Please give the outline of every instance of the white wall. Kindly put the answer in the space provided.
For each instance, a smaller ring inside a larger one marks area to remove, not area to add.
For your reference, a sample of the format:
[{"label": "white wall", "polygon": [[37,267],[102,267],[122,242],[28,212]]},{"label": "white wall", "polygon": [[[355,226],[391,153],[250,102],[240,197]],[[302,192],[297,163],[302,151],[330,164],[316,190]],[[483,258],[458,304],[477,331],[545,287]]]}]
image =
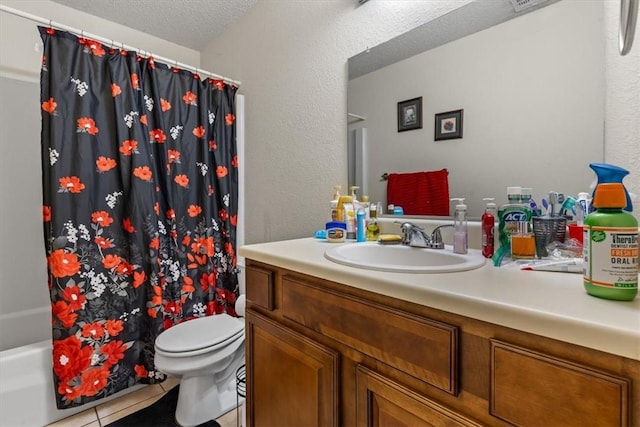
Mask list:
[{"label": "white wall", "polygon": [[289,0],[261,0],[242,18],[202,51],[202,66],[242,80],[241,92],[246,95],[246,243],[312,236],[315,230],[323,227],[329,216],[329,202],[334,184],[347,185],[347,115],[346,106],[347,58],[464,4],[469,1],[393,1],[373,0],[359,7],[356,0],[297,1]]},{"label": "white wall", "polygon": [[[42,223],[39,78],[41,55],[34,47],[41,43],[36,23],[0,11],[0,237],[0,339],[0,350],[50,337],[50,313]],[[49,1],[3,1],[1,4],[105,37],[198,67],[200,56],[197,52],[57,4]]]},{"label": "white wall", "polygon": [[[349,112],[365,116],[366,120],[351,124],[350,128],[367,127],[368,133],[369,176],[368,182],[369,196],[386,204],[386,181],[380,181],[381,174],[448,169],[450,197],[465,197],[470,217],[479,218],[484,210],[483,197],[493,197],[499,205],[507,202],[506,186],[533,187],[534,199],[538,201],[550,191],[559,191],[569,196],[588,190],[593,177],[589,162],[603,162],[604,94],[604,69],[603,8],[600,2],[562,1],[349,81],[347,98]],[[434,141],[434,114],[464,108],[463,139]],[[423,96],[423,129],[397,133],[397,102]]]},{"label": "white wall", "polygon": [[[311,236],[314,230],[322,227],[328,216],[328,204],[334,183],[347,184],[346,152],[347,130],[346,92],[347,84],[347,58],[467,2],[373,0],[357,8],[357,1],[335,0],[316,1],[272,0],[260,1],[241,19],[202,51],[202,68],[218,70],[243,81],[242,92],[247,95],[246,156],[246,243],[252,243],[298,237]],[[623,84],[627,89],[623,115],[607,113],[607,137],[615,127],[624,137],[607,138],[605,159],[633,171],[635,175],[625,182],[629,188],[639,193],[640,144],[632,127],[637,123],[639,90],[626,82],[639,68],[636,56],[640,54],[640,42],[637,38],[631,58],[610,58],[605,67],[626,68]],[[607,34],[617,31],[617,25],[608,20],[605,27]],[[607,10],[619,8],[618,0],[606,0]]]}]

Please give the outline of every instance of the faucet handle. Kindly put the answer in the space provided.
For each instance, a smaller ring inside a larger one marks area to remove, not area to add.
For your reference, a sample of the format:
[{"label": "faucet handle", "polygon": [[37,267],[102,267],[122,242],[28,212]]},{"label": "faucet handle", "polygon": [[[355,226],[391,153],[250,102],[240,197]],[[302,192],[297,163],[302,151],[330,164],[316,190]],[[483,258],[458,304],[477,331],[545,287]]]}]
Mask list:
[{"label": "faucet handle", "polygon": [[401,223],[397,221],[394,223],[401,224],[401,228],[403,236],[402,239],[402,243],[406,245],[410,243],[411,237],[411,230],[413,229],[414,225],[408,222],[403,222]]},{"label": "faucet handle", "polygon": [[424,231],[424,229],[413,223],[409,222],[402,222],[401,224],[401,228],[404,230],[408,230],[406,231],[413,230]]},{"label": "faucet handle", "polygon": [[437,228],[432,232],[431,239],[431,247],[437,249],[443,249],[444,247],[444,242],[443,244],[441,233],[439,228]]},{"label": "faucet handle", "polygon": [[432,233],[431,236],[431,247],[437,249],[443,249],[444,247],[444,242],[443,242],[440,229],[444,227],[453,227],[453,225],[451,224],[444,224],[446,225],[441,225],[435,228]]}]

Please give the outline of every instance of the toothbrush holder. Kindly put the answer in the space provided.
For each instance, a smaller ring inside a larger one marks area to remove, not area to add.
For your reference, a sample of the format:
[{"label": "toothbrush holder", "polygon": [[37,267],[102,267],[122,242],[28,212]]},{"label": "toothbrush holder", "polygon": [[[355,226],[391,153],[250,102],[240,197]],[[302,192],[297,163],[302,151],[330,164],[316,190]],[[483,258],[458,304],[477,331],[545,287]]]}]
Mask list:
[{"label": "toothbrush holder", "polygon": [[566,234],[566,228],[567,220],[563,217],[547,217],[537,216],[533,218],[533,229],[535,240],[537,256],[541,258],[548,256],[547,245],[555,241],[560,242],[564,242]]}]

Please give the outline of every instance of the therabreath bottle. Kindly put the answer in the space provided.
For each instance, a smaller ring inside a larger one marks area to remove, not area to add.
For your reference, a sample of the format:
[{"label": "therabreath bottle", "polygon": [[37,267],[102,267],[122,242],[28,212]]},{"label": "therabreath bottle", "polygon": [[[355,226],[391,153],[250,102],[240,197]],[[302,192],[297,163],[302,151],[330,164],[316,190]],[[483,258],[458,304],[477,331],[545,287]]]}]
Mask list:
[{"label": "therabreath bottle", "polygon": [[624,187],[622,183],[602,183],[597,185],[592,204],[597,210],[588,215],[584,222],[583,252],[585,269],[584,274],[584,285],[588,294],[598,297],[614,300],[629,301],[635,298],[638,290],[639,254],[638,231],[638,223],[635,217],[621,210],[627,205]]}]

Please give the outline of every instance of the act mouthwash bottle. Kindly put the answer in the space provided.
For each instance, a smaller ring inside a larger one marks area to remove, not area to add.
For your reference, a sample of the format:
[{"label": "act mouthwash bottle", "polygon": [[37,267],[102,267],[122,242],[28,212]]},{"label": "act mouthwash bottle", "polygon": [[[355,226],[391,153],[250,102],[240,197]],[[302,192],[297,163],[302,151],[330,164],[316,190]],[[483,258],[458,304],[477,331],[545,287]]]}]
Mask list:
[{"label": "act mouthwash bottle", "polygon": [[531,223],[532,211],[528,204],[524,204],[521,199],[521,195],[522,191],[521,187],[507,187],[507,195],[508,203],[501,206],[498,211],[498,219],[499,225],[498,232],[500,247],[510,247],[510,236],[518,230],[518,223],[524,222]]},{"label": "act mouthwash bottle", "polygon": [[596,186],[593,203],[596,210],[587,216],[584,222],[583,253],[585,269],[584,274],[584,286],[588,294],[598,297],[612,300],[629,301],[635,298],[638,290],[639,254],[638,231],[638,222],[634,216],[622,210],[627,204],[623,183],[601,183]]}]

